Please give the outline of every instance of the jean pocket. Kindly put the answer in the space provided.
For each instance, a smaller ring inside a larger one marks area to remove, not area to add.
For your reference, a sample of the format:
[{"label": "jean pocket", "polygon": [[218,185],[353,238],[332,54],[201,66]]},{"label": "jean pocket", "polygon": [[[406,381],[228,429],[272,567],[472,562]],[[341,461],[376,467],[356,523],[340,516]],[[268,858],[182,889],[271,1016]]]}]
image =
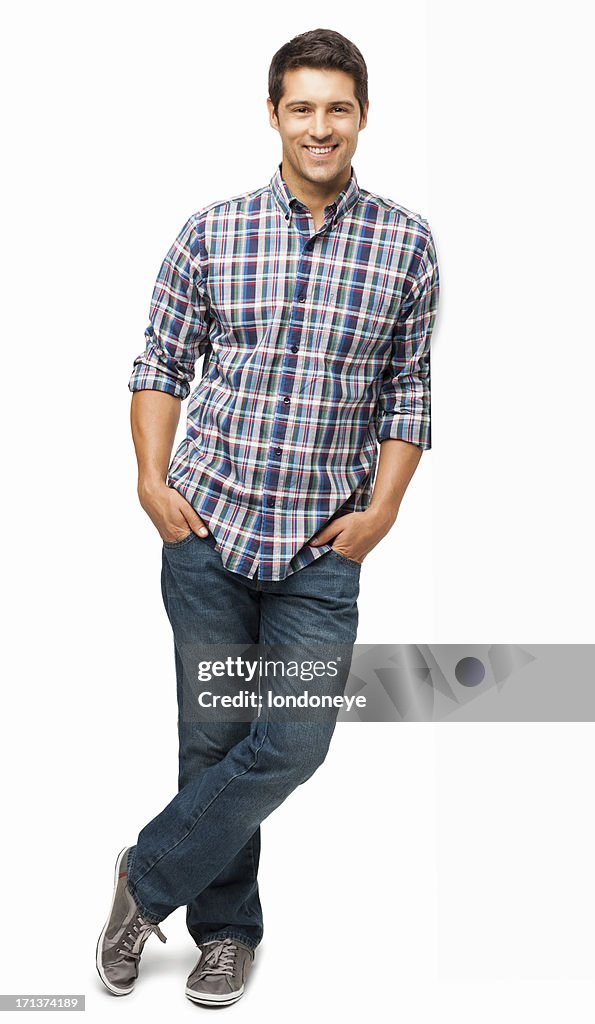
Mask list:
[{"label": "jean pocket", "polygon": [[183,546],[190,542],[196,535],[192,530],[188,535],[184,537],[179,540],[172,542],[167,541],[163,540],[163,547],[170,549],[175,549]]},{"label": "jean pocket", "polygon": [[353,559],[349,558],[338,551],[332,547],[329,549],[329,553],[331,553],[342,562],[354,567],[361,570],[361,563]]}]

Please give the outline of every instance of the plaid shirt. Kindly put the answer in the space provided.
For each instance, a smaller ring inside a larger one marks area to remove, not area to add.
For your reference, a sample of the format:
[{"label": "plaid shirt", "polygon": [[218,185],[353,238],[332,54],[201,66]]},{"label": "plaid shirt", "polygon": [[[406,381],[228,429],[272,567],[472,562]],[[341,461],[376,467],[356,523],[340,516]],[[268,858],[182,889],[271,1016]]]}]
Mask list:
[{"label": "plaid shirt", "polygon": [[227,568],[251,579],[280,580],[327,553],[331,543],[313,547],[307,542],[333,518],[368,507],[376,474],[379,442],[389,438],[403,439],[425,449],[430,447],[430,340],[438,302],[439,272],[429,222],[392,201],[359,188],[353,168],[348,186],[325,210],[325,224],[316,232],[310,212],[289,191],[278,167],[268,186],[209,206],[189,217],[163,260],[153,291],[145,350],[134,361],[129,390],[157,389],[185,400],[189,393],[197,359],[204,354],[202,376],[188,403],[186,435],[174,453],[166,482],[184,495],[209,527],[208,542],[218,549]]}]

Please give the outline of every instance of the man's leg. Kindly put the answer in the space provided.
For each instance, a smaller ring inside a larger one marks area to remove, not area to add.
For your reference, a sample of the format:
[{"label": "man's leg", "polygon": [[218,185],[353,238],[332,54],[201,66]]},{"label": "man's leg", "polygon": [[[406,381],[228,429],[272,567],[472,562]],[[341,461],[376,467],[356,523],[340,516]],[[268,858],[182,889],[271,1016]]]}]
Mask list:
[{"label": "man's leg", "polygon": [[[251,589],[236,575],[224,569],[219,553],[194,535],[190,540],[174,547],[164,545],[161,582],[164,604],[173,629],[178,697],[179,766],[178,790],[197,778],[205,769],[223,759],[229,750],[249,734],[250,722],[196,722],[184,714],[183,651],[186,643],[225,644],[249,644],[257,642],[259,633],[259,592]],[[260,826],[245,845],[206,888],[187,903],[186,926],[197,946],[215,938],[227,936],[239,939],[253,947],[262,940],[263,920],[257,881],[260,852]]]},{"label": "man's leg", "polygon": [[[361,566],[333,552],[282,581],[261,583],[260,655],[264,655],[267,660],[260,676],[260,694],[266,702],[270,693],[288,698],[299,694],[303,676],[308,678],[306,684],[317,696],[342,694],[348,677],[358,620],[357,604]],[[242,996],[252,954],[227,939],[203,943],[200,959],[187,980],[186,996],[202,1006],[228,1005]],[[303,713],[288,709],[269,718],[266,751],[261,757],[265,766],[271,750],[276,751],[277,771],[282,771],[282,761],[291,762],[299,752],[310,751],[311,769],[301,778],[295,776],[293,784],[305,781],[325,755],[334,727],[337,711],[306,712],[306,721],[299,720]],[[337,659],[338,675],[326,673],[322,679],[317,676],[311,686],[312,658],[320,664],[328,658]],[[298,686],[294,685],[295,662],[300,666]],[[271,682],[268,677],[267,667],[270,663],[274,668]],[[277,676],[280,667],[290,670]]]}]

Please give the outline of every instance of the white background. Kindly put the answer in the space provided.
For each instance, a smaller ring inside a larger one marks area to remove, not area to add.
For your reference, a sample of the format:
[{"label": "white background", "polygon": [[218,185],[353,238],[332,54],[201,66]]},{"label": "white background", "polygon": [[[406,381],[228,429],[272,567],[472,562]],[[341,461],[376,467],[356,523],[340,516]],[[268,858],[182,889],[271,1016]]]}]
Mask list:
[{"label": "white background", "polygon": [[[424,454],[393,530],[365,560],[360,601],[360,643],[588,643],[592,638],[592,452],[593,306],[592,96],[589,4],[501,0],[497,6],[465,2],[330,4],[212,6],[178,3],[23,3],[6,14],[1,63],[4,81],[3,428],[5,626],[1,747],[4,813],[1,990],[10,993],[85,992],[90,1020],[143,1020],[150,1011],[200,1015],[182,993],[195,957],[180,910],[164,923],[168,946],[149,940],[136,993],[118,1001],[103,990],[94,968],[95,943],[108,911],[114,856],[175,793],[177,745],[173,649],[159,589],[161,542],[137,501],[127,384],[134,357],[142,350],[153,282],[166,250],[191,211],[267,183],[280,160],[280,144],[266,117],[267,71],[273,52],[297,32],[332,26],[357,42],[369,65],[371,113],[353,162],[360,184],[429,218],[441,263],[442,297],[433,350],[433,449]],[[243,1020],[351,1019],[493,1021],[593,1021],[595,965],[592,808],[593,736],[591,724],[459,724],[339,725],[326,765],[263,824],[261,883],[266,928],[249,991],[230,1013]]]}]

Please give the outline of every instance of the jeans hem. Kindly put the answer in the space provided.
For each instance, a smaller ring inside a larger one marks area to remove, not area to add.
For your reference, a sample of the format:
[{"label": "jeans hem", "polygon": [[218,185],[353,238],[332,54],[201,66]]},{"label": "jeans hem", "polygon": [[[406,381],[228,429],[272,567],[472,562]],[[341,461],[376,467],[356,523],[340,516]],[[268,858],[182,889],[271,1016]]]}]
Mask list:
[{"label": "jeans hem", "polygon": [[153,924],[158,924],[165,919],[163,918],[156,918],[152,912],[148,911],[143,903],[139,898],[136,890],[136,886],[132,882],[130,876],[131,873],[130,868],[134,867],[135,853],[134,849],[128,859],[128,873],[127,886],[138,908],[147,921]]},{"label": "jeans hem", "polygon": [[200,938],[195,935],[190,933],[197,946],[201,947],[206,942],[221,940],[227,938],[236,939],[250,948],[254,951],[261,940],[255,941],[249,938],[240,932],[233,930],[221,930],[214,933],[207,933]]}]

